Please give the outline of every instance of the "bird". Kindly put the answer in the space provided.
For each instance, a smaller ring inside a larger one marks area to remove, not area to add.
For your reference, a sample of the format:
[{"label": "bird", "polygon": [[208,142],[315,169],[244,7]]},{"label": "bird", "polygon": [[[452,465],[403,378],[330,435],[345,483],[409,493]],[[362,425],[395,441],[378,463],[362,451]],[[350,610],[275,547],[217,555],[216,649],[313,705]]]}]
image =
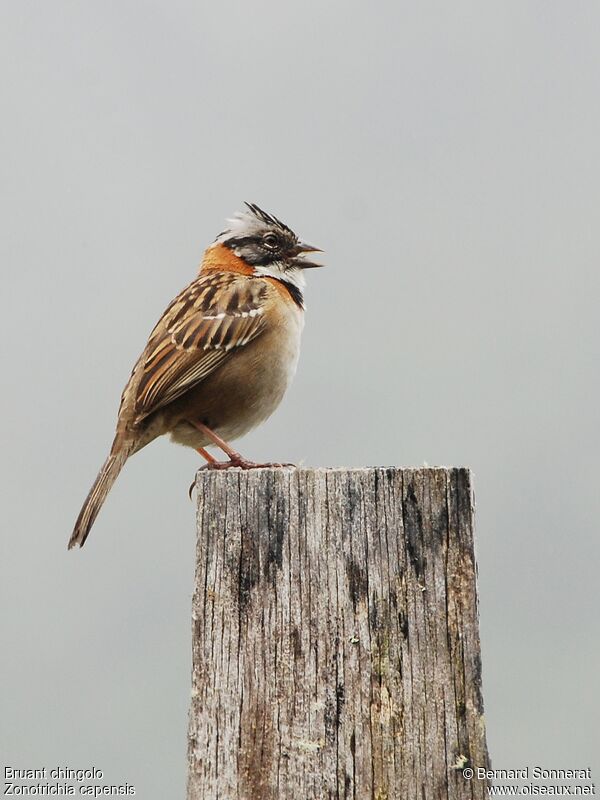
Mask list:
[{"label": "bird", "polygon": [[[276,410],[297,369],[304,318],[305,270],[323,266],[306,256],[322,250],[299,239],[289,226],[254,203],[245,203],[245,209],[235,214],[205,252],[196,278],[172,300],[154,327],[122,393],[112,447],[85,500],[68,543],[68,549],[84,545],[102,505],[128,458],[165,433],[175,442],[196,449],[206,462],[205,469],[251,468],[281,464],[260,464],[246,459],[229,444],[266,420]],[[212,445],[222,450],[227,460],[219,461],[205,449]]]}]

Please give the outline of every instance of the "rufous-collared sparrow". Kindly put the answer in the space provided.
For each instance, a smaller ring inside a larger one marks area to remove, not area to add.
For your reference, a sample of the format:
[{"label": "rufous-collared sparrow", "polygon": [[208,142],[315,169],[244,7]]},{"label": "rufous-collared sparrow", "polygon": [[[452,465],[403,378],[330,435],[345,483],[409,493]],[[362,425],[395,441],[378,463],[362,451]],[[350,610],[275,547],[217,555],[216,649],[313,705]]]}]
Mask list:
[{"label": "rufous-collared sparrow", "polygon": [[[266,466],[246,460],[226,443],[245,434],[272,414],[279,404],[295,372],[304,320],[304,270],[322,265],[307,260],[304,254],[320,250],[299,240],[289,227],[254,204],[246,204],[248,210],[237,214],[206,251],[197,277],[173,300],[155,326],[122,394],[113,446],[90,491],[77,520],[68,547],[83,546],[100,509],[127,458],[161,435],[168,433],[175,442],[195,448],[207,460],[207,468]],[[204,448],[216,444],[230,460],[218,463]]]}]

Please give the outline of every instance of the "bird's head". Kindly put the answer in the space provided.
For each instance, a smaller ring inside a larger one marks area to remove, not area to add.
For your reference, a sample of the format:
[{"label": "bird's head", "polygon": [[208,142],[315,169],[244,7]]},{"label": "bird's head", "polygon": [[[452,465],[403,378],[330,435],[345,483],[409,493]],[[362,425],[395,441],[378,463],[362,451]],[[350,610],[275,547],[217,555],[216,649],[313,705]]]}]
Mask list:
[{"label": "bird's head", "polygon": [[324,266],[306,258],[307,253],[321,252],[319,248],[305,243],[286,225],[274,216],[264,211],[254,204],[246,203],[247,210],[236,214],[228,222],[228,226],[217,238],[214,244],[221,244],[227,247],[253,269],[255,274],[278,279],[302,288],[304,284],[303,270]]}]

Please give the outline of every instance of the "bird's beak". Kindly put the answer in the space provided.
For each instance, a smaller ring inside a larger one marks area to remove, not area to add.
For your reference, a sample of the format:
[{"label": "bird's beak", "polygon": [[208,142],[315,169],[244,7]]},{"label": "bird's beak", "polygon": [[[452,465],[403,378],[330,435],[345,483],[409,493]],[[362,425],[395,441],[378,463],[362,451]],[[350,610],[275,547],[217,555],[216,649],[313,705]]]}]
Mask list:
[{"label": "bird's beak", "polygon": [[294,265],[300,269],[319,268],[323,267],[324,265],[319,263],[306,260],[302,255],[306,253],[323,252],[322,249],[305,242],[298,242],[296,249],[296,253],[298,257],[294,259]]},{"label": "bird's beak", "polygon": [[323,252],[322,249],[312,245],[305,242],[299,242],[297,245],[297,249],[298,253],[315,252]]}]

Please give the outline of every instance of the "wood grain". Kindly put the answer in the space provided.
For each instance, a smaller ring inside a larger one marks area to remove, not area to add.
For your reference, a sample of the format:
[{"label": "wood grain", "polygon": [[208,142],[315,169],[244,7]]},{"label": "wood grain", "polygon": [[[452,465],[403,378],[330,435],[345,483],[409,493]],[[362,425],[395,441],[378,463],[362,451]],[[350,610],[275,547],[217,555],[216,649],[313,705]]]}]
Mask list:
[{"label": "wood grain", "polygon": [[397,800],[486,797],[485,782],[466,779],[460,767],[488,767],[483,714],[473,531],[473,504],[469,470],[440,468],[282,469],[198,473],[198,532],[196,580],[193,602],[193,660],[189,739],[188,800],[354,799]]}]

